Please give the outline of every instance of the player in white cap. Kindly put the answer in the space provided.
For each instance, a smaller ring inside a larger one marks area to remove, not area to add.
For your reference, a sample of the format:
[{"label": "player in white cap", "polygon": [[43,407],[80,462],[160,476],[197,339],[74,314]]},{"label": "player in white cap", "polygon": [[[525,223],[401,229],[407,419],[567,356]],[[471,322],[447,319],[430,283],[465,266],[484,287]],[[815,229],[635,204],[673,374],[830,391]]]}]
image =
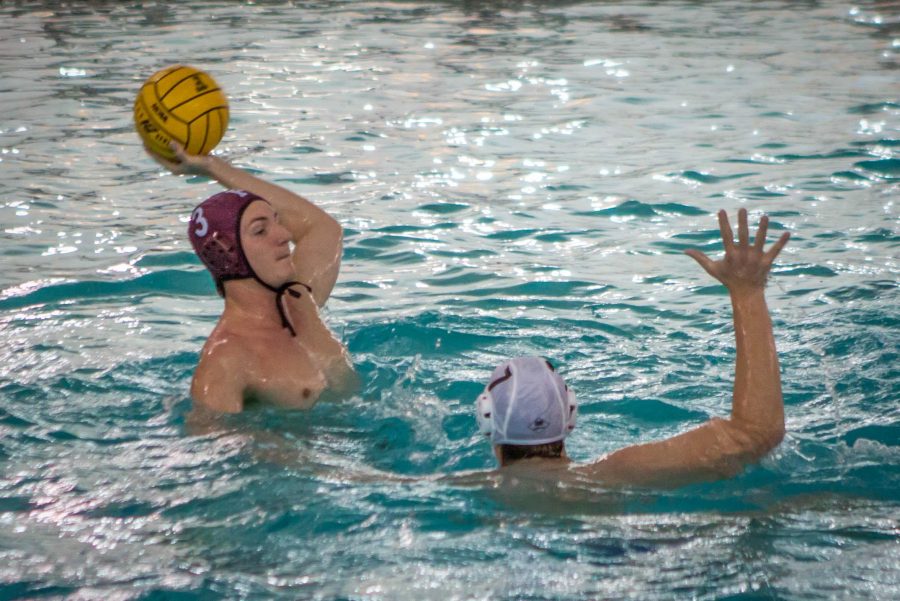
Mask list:
[{"label": "player in white cap", "polygon": [[612,484],[663,486],[732,477],[773,450],[783,439],[785,428],[778,358],[764,289],[770,266],[789,238],[786,232],[768,250],[764,250],[768,219],[764,215],[751,245],[746,210],[740,209],[738,217],[738,242],[734,241],[732,231],[724,210],[718,216],[726,256],[716,262],[698,250],[686,250],[708,273],[728,287],[733,308],[737,353],[731,417],[713,418],[698,427],[668,439],[626,447],[586,464],[571,464],[565,452],[564,440],[575,425],[577,406],[575,396],[549,362],[539,357],[515,358],[496,367],[490,381],[477,400],[477,416],[481,432],[490,438],[502,468],[546,473],[553,478],[574,478]]},{"label": "player in white cap", "polygon": [[521,357],[503,363],[494,370],[490,383],[477,399],[477,416],[480,432],[490,438],[502,466],[517,460],[532,457],[564,458],[563,440],[575,426],[577,407],[575,396],[549,362],[539,357]]}]

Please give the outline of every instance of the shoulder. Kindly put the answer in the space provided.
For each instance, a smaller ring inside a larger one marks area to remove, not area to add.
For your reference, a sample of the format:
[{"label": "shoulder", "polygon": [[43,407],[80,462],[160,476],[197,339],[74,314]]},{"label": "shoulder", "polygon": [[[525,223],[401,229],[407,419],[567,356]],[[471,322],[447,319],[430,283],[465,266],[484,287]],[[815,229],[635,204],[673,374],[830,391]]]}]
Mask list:
[{"label": "shoulder", "polygon": [[234,412],[242,411],[243,406],[243,395],[246,388],[246,364],[251,357],[238,336],[222,336],[216,329],[203,347],[191,386],[191,395],[195,402],[215,411]]},{"label": "shoulder", "polygon": [[249,354],[247,338],[239,332],[225,326],[220,322],[207,339],[201,351],[198,369],[213,370],[220,368],[227,368],[233,365],[242,363],[247,360]]}]

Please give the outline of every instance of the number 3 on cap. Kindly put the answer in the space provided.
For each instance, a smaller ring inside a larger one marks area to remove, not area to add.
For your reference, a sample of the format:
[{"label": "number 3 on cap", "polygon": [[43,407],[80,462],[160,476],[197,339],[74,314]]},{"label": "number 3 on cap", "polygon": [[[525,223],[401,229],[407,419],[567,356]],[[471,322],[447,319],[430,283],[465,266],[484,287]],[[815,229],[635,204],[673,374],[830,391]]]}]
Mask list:
[{"label": "number 3 on cap", "polygon": [[208,222],[204,216],[202,207],[198,207],[193,213],[191,218],[198,226],[193,233],[200,237],[204,237],[208,232],[209,227]]}]

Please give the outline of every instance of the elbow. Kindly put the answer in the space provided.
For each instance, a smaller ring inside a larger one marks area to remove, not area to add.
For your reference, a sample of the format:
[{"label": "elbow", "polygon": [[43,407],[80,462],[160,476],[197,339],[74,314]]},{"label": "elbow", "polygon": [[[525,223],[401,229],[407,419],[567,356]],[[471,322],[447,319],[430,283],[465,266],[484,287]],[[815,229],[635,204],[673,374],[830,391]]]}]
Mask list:
[{"label": "elbow", "polygon": [[303,220],[297,219],[284,223],[290,233],[291,241],[296,245],[304,243],[312,244],[314,248],[329,247],[335,246],[342,247],[343,239],[343,229],[339,222],[323,211],[321,211]]},{"label": "elbow", "polygon": [[783,421],[768,434],[766,442],[767,448],[765,452],[766,454],[778,447],[785,437],[786,429]]},{"label": "elbow", "polygon": [[756,461],[760,460],[780,445],[784,438],[785,434],[785,427],[783,421],[776,425],[771,425],[765,429],[757,430],[751,433],[750,437],[751,443],[750,453]]},{"label": "elbow", "polygon": [[333,262],[339,265],[343,254],[343,235],[344,231],[340,223],[330,217],[330,221],[327,226],[328,238],[330,242],[331,246],[334,250],[334,257]]},{"label": "elbow", "polygon": [[323,211],[322,210],[317,227],[324,231],[327,231],[329,234],[339,238],[343,238],[343,228],[337,220],[329,214]]},{"label": "elbow", "polygon": [[777,429],[777,432],[774,434],[773,439],[772,448],[777,447],[783,440],[785,436],[786,432],[784,421],[782,420]]},{"label": "elbow", "polygon": [[739,433],[735,439],[741,449],[740,454],[749,462],[756,462],[760,460],[772,451],[783,441],[785,434],[785,428],[783,420],[773,424],[768,424],[764,426],[745,424],[736,424]]},{"label": "elbow", "polygon": [[343,229],[339,222],[330,216],[326,215],[319,227],[322,235],[332,242],[338,249],[342,249],[343,245]]},{"label": "elbow", "polygon": [[344,232],[343,228],[340,223],[334,220],[334,226],[335,232],[336,244],[339,249],[343,249]]}]

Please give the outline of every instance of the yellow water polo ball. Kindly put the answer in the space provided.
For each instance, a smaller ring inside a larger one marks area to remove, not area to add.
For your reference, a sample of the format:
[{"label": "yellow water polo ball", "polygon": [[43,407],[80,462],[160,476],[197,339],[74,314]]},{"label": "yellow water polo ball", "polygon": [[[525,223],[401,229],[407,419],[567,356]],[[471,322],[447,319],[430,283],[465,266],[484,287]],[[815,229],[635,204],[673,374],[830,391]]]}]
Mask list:
[{"label": "yellow water polo ball", "polygon": [[227,128],[229,117],[229,110],[226,96],[212,77],[206,73],[193,67],[184,65],[173,65],[160,70],[147,79],[138,93],[134,106],[135,126],[145,145],[151,152],[171,160],[177,159],[168,144],[173,140],[179,142],[189,154],[206,154],[220,142]]}]

